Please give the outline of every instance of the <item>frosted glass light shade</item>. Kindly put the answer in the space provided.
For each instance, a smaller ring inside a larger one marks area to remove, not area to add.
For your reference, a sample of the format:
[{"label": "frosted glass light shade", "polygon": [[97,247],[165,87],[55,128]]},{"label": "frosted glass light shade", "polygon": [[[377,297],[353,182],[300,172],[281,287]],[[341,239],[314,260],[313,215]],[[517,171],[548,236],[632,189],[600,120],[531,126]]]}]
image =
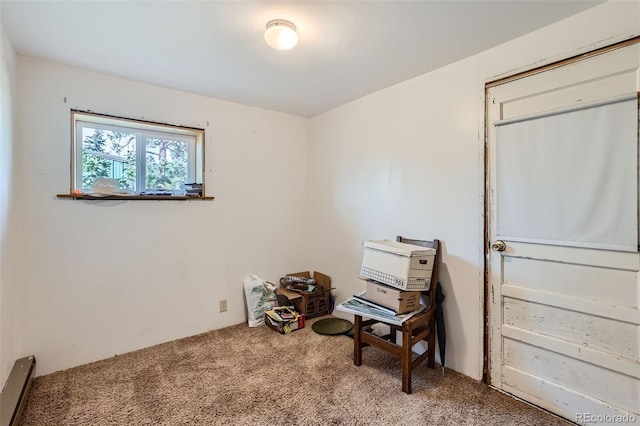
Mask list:
[{"label": "frosted glass light shade", "polygon": [[272,20],[267,23],[266,30],[264,36],[266,42],[275,49],[280,50],[287,50],[292,48],[298,43],[298,37],[295,25],[289,21],[283,20]]}]

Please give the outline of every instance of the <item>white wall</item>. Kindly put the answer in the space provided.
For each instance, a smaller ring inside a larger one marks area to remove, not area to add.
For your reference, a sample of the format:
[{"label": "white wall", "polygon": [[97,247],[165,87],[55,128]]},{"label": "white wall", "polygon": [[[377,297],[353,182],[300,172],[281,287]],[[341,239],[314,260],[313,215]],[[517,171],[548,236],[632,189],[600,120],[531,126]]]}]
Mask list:
[{"label": "white wall", "polygon": [[341,301],[363,287],[357,279],[362,252],[361,242],[367,239],[393,239],[396,235],[424,239],[439,238],[445,243],[441,281],[446,296],[445,313],[448,340],[446,362],[449,367],[477,379],[481,378],[483,363],[483,184],[484,84],[494,76],[526,69],[640,34],[640,1],[607,3],[566,20],[451,65],[367,96],[312,119],[312,159],[319,167],[313,169],[312,192],[317,207],[312,222],[312,258],[315,268],[332,274]]},{"label": "white wall", "polygon": [[[288,271],[308,269],[307,238],[309,172],[308,167],[308,119],[297,117],[176,91],[20,56],[17,63],[17,132],[21,156],[19,184],[25,195],[22,215],[25,225],[21,254],[24,271],[25,303],[21,306],[23,346],[38,359],[38,375],[47,373],[159,343],[246,321],[242,281],[250,272],[275,281]],[[212,201],[77,201],[56,198],[57,193],[69,193],[70,108],[203,128],[206,133],[205,149],[207,194],[217,197]],[[218,313],[220,299],[228,299],[228,313]]]},{"label": "white wall", "polygon": [[14,116],[13,111],[15,96],[15,67],[16,57],[9,38],[0,24],[0,51],[2,59],[0,74],[0,389],[4,384],[15,360],[21,356],[21,346],[19,329],[21,296],[19,251],[20,247],[20,222],[18,212],[15,172],[13,165],[15,156],[14,147]]}]

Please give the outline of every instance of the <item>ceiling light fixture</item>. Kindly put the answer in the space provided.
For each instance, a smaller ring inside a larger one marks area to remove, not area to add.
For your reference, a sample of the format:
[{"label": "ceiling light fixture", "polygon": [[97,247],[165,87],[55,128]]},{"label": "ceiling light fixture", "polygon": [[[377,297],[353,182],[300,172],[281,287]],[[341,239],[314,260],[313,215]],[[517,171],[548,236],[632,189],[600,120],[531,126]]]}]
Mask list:
[{"label": "ceiling light fixture", "polygon": [[275,49],[280,50],[287,50],[292,48],[298,43],[298,36],[296,30],[296,26],[292,23],[288,21],[279,19],[269,21],[266,25],[266,30],[264,36],[266,42]]}]

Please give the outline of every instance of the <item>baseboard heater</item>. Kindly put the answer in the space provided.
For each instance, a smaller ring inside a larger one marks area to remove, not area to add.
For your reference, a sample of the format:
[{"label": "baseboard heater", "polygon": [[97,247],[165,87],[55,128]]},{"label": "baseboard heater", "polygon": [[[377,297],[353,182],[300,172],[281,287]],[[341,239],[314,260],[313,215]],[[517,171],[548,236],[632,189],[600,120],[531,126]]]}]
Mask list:
[{"label": "baseboard heater", "polygon": [[29,392],[35,371],[36,360],[34,356],[29,356],[16,361],[0,394],[0,426],[14,426],[18,424]]}]

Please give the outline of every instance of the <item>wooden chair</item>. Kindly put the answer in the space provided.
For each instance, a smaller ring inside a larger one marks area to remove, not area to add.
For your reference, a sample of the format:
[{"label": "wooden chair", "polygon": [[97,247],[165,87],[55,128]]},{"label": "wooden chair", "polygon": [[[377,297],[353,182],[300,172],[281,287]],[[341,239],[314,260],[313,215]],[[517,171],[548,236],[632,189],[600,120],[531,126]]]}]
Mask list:
[{"label": "wooden chair", "polygon": [[[362,348],[369,345],[376,347],[399,357],[402,365],[402,391],[411,394],[411,375],[413,370],[426,359],[428,368],[434,368],[435,350],[435,321],[437,312],[436,293],[438,284],[438,275],[441,251],[439,240],[428,241],[409,239],[398,236],[396,241],[436,249],[436,252],[429,290],[424,292],[427,296],[427,303],[425,309],[407,320],[400,326],[373,319],[365,320],[359,315],[355,315],[354,324],[354,364],[359,367],[362,363]],[[390,327],[389,334],[378,336],[372,333],[370,326],[376,323],[382,323]],[[419,355],[413,353],[412,349],[415,344],[423,340],[427,340],[428,346],[427,351]],[[401,344],[396,343],[397,332],[401,332],[402,338]]]}]

